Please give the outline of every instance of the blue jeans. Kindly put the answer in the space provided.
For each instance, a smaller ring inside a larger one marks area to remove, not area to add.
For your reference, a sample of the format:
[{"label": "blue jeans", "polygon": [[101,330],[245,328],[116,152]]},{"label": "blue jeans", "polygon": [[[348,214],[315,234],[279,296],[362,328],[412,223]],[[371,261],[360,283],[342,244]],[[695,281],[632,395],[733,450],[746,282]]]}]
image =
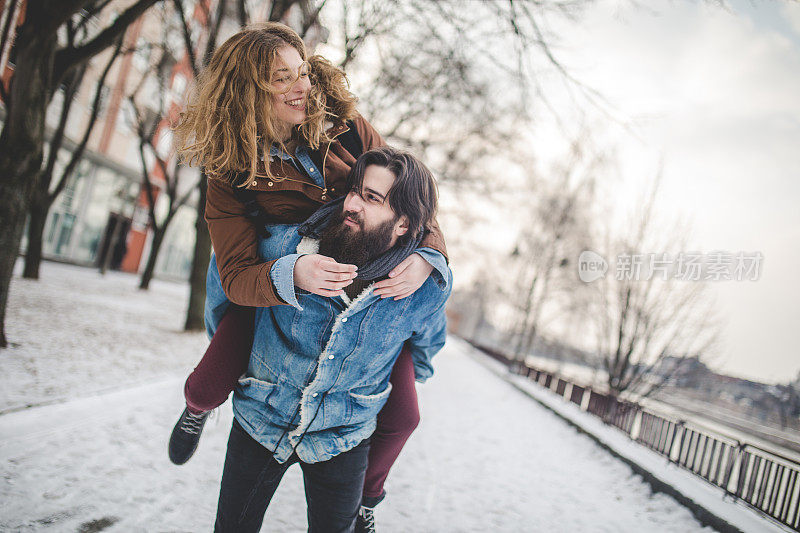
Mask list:
[{"label": "blue jeans", "polygon": [[369,439],[365,439],[359,445],[328,460],[316,463],[304,463],[294,454],[283,464],[277,462],[270,451],[256,441],[234,420],[229,439],[222,479],[215,526],[215,532],[259,532],[266,510],[286,470],[295,462],[299,462],[303,472],[306,497],[309,532],[316,533],[349,532],[353,530],[362,497],[363,483],[368,460]]}]

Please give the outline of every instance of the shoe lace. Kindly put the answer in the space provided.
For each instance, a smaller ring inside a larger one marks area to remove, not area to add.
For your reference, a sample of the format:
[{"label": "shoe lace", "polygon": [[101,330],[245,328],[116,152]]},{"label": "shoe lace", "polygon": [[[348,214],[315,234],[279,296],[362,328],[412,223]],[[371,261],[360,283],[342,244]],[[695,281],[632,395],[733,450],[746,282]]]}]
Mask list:
[{"label": "shoe lace", "polygon": [[372,508],[361,506],[359,513],[362,519],[365,531],[375,531],[375,521],[374,512]]},{"label": "shoe lace", "polygon": [[207,412],[196,415],[188,411],[181,425],[181,430],[188,433],[197,435],[201,430],[205,420],[209,413]]}]

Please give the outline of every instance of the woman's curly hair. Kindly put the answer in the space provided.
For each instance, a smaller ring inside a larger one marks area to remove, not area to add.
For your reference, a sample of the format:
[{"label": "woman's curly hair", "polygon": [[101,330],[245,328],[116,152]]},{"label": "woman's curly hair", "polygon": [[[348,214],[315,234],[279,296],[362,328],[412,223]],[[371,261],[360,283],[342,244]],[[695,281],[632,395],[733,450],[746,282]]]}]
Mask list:
[{"label": "woman's curly hair", "polygon": [[[273,109],[272,96],[278,92],[271,84],[279,49],[287,45],[292,46],[309,65],[312,87],[307,97],[306,119],[292,133],[314,150],[329,139],[325,132],[327,121],[338,122],[351,119],[356,115],[355,106],[356,98],[349,92],[347,79],[343,71],[320,56],[307,57],[303,42],[295,31],[283,24],[271,22],[246,27],[230,38],[217,49],[208,65],[200,75],[189,101],[186,111],[182,113],[175,131],[183,160],[189,164],[204,166],[208,177],[242,185],[248,181],[236,178],[245,171],[250,179],[257,175],[260,156],[275,142],[285,149],[278,133],[282,129]],[[266,164],[266,175],[275,180]]]},{"label": "woman's curly hair", "polygon": [[349,82],[344,71],[320,55],[313,55],[308,60],[311,76],[313,98],[319,97],[318,104],[325,112],[326,119],[332,122],[342,122],[353,119],[357,115],[356,106],[357,98],[349,91]]}]

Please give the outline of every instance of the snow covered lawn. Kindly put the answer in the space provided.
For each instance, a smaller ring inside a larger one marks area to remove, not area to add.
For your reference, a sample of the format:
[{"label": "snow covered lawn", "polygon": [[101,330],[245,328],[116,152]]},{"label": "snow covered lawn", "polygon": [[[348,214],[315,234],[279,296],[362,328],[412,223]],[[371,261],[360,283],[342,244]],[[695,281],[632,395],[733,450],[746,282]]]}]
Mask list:
[{"label": "snow covered lawn", "polygon": [[[136,290],[136,277],[115,273],[102,277],[88,269],[44,263],[42,281],[13,280],[7,334],[18,346],[0,352],[0,481],[0,531],[211,531],[231,414],[227,403],[209,423],[196,456],[182,468],[171,465],[166,456],[166,440],[182,406],[182,381],[205,347],[204,335],[180,332],[188,290],[182,284],[155,283],[148,294]],[[704,531],[687,510],[667,496],[650,494],[648,485],[596,444],[469,357],[465,345],[453,338],[435,360],[437,373],[421,390],[423,420],[387,481],[388,496],[378,509],[378,530],[449,532],[519,531],[676,532]],[[293,465],[285,477],[266,515],[265,531],[305,531],[306,524],[301,472]]]},{"label": "snow covered lawn", "polygon": [[[39,282],[16,277],[12,280],[6,326],[8,342],[19,345],[0,352],[0,413],[26,405],[80,398],[101,391],[110,391],[181,374],[191,370],[204,351],[207,341],[205,333],[182,333],[188,297],[188,284],[178,284],[154,280],[149,291],[138,291],[138,276],[111,271],[103,277],[96,270],[44,261]],[[22,263],[17,262],[17,272],[21,272]]]}]

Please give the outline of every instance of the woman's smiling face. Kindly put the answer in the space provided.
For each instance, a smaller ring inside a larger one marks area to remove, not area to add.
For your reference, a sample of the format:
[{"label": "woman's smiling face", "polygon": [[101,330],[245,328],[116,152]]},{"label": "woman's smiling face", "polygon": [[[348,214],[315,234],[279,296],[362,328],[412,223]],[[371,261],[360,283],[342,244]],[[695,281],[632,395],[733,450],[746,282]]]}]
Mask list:
[{"label": "woman's smiling face", "polygon": [[276,118],[290,130],[292,126],[302,123],[306,117],[307,98],[311,85],[309,78],[309,67],[295,48],[289,45],[285,45],[278,50],[275,70],[272,75],[271,85],[277,91],[271,95]]}]

